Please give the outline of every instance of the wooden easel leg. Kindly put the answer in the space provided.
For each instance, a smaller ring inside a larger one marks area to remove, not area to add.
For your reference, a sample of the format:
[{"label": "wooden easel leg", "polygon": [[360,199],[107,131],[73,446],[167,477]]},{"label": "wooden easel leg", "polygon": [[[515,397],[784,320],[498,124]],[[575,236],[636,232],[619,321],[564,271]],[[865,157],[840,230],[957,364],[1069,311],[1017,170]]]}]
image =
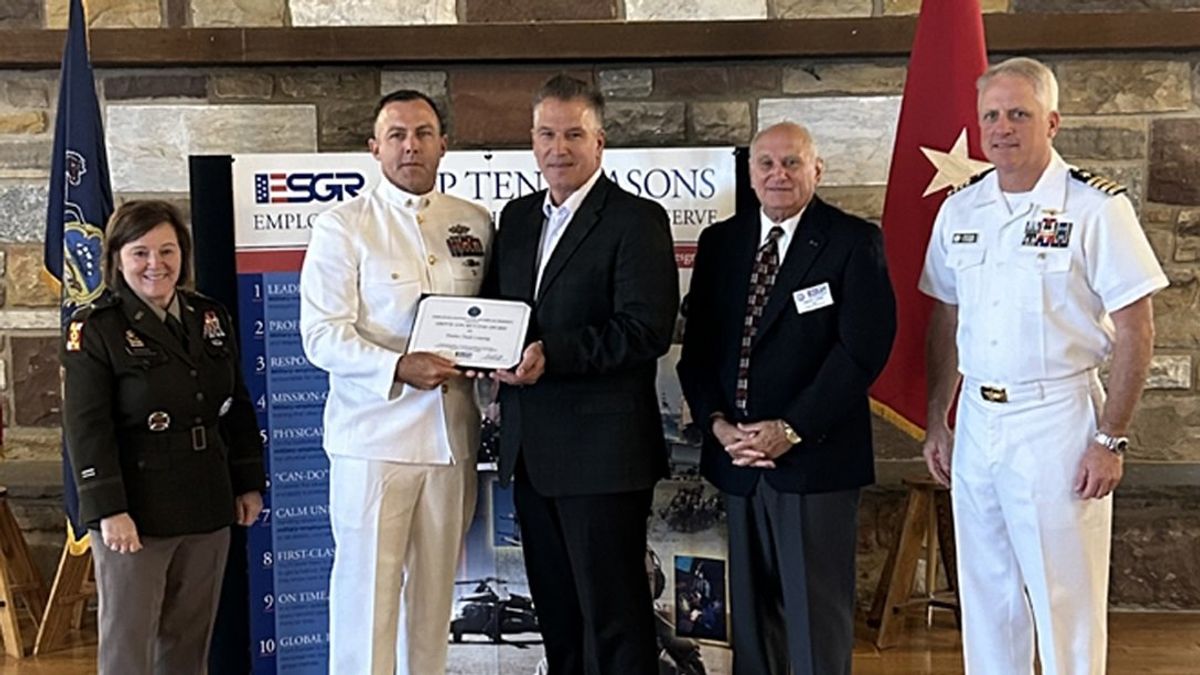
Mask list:
[{"label": "wooden easel leg", "polygon": [[879,628],[887,598],[889,585],[891,581],[899,548],[899,540],[890,547],[881,574],[880,579],[876,587],[871,607],[867,615],[867,625],[873,628]]},{"label": "wooden easel leg", "polygon": [[34,654],[43,654],[65,647],[65,639],[75,625],[82,608],[95,593],[94,585],[89,580],[93,563],[90,549],[82,555],[73,556],[65,546],[40,626],[34,646]]},{"label": "wooden easel leg", "polygon": [[46,588],[32,558],[19,526],[9,506],[6,488],[0,488],[0,606],[0,632],[4,638],[5,653],[14,658],[22,658],[25,652],[21,623],[21,610],[29,613],[31,625],[36,629],[46,604]]},{"label": "wooden easel leg", "polygon": [[925,596],[930,602],[926,608],[926,627],[932,626],[935,592],[936,587],[938,563],[938,533],[936,507],[936,494],[931,496],[927,508],[927,523],[925,541],[925,552],[924,556],[925,566]]},{"label": "wooden easel leg", "polygon": [[961,631],[961,613],[958,595],[957,564],[957,555],[954,528],[952,501],[949,493],[939,493],[935,500],[939,534],[941,558],[948,588],[953,594],[953,609],[957,626]]},{"label": "wooden easel leg", "polygon": [[[85,599],[75,604],[74,616],[72,623],[72,629],[77,631],[81,630],[89,599]],[[95,572],[94,565],[89,564],[85,570],[86,576],[81,592],[90,597],[95,596]],[[88,558],[91,558],[89,550]]]},{"label": "wooden easel leg", "polygon": [[885,649],[894,645],[896,641],[896,610],[910,599],[913,590],[917,562],[920,557],[925,537],[930,496],[924,491],[913,490],[909,493],[907,507],[900,538],[896,546],[896,556],[887,581],[886,594],[880,618],[880,623],[875,645],[881,649]]},{"label": "wooden easel leg", "polygon": [[0,618],[0,635],[2,635],[5,653],[9,658],[20,659],[24,656],[23,638],[20,627],[20,619],[15,596],[6,566],[0,565]]}]

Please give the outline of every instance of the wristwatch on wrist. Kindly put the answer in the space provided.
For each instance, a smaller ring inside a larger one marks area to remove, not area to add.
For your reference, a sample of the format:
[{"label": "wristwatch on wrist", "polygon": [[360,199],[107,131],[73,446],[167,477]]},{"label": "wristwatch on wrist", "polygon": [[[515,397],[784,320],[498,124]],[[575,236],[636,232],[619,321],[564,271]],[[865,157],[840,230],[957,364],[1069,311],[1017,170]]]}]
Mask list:
[{"label": "wristwatch on wrist", "polygon": [[1127,449],[1129,444],[1129,437],[1119,436],[1113,436],[1101,431],[1097,431],[1093,438],[1094,442],[1105,447],[1112,452],[1118,455],[1123,455]]},{"label": "wristwatch on wrist", "polygon": [[802,438],[786,421],[780,420],[780,426],[788,442],[793,445],[796,445],[802,442]]}]

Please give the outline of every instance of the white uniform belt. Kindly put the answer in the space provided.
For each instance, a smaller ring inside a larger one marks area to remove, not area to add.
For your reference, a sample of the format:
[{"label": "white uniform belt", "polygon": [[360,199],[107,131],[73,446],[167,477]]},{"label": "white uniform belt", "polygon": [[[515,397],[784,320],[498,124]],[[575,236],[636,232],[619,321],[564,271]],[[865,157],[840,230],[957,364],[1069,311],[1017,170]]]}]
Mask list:
[{"label": "white uniform belt", "polygon": [[1007,384],[965,377],[963,387],[963,396],[968,396],[975,400],[999,404],[1041,400],[1063,393],[1080,389],[1098,381],[1097,370],[1090,369],[1062,378],[1013,384]]}]

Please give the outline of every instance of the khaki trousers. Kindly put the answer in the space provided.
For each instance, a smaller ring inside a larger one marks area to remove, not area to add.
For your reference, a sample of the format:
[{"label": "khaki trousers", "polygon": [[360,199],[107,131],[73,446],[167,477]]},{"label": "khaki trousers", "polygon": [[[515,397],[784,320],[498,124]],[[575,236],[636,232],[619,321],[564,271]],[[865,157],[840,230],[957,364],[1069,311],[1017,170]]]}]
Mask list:
[{"label": "khaki trousers", "polygon": [[445,672],[454,586],[462,542],[474,512],[476,495],[476,468],[473,461],[446,465],[414,464],[359,459],[335,455],[331,457],[330,484],[330,519],[336,547],[330,582],[330,675],[437,675]]},{"label": "khaki trousers", "polygon": [[116,553],[104,546],[101,533],[91,530],[92,549],[99,600],[99,628],[98,671],[100,675],[206,675],[208,667],[208,652],[228,553],[230,532],[228,526],[212,533],[169,537],[141,537],[143,549],[133,554]]}]

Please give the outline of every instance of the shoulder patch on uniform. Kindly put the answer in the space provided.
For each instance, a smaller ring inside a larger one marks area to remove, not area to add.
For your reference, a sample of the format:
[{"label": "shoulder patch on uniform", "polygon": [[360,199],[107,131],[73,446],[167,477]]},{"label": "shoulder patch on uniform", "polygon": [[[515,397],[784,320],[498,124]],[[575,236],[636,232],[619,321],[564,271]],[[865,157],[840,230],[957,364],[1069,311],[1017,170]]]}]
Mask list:
[{"label": "shoulder patch on uniform", "polygon": [[953,187],[949,190],[948,195],[951,195],[961,191],[979,182],[995,169],[994,167],[990,167],[974,175],[964,182],[958,185]]},{"label": "shoulder patch on uniform", "polygon": [[1111,196],[1119,195],[1126,192],[1126,187],[1106,177],[1099,175],[1087,170],[1076,168],[1071,168],[1069,172],[1071,178],[1084,183]]},{"label": "shoulder patch on uniform", "polygon": [[106,292],[94,301],[78,308],[74,311],[71,317],[72,321],[77,321],[82,324],[92,317],[97,315],[110,308],[119,306],[120,302],[120,298],[110,293]]},{"label": "shoulder patch on uniform", "polygon": [[82,350],[82,333],[85,322],[81,319],[74,319],[69,322],[65,332],[66,336],[65,349],[68,352],[76,352]]}]

